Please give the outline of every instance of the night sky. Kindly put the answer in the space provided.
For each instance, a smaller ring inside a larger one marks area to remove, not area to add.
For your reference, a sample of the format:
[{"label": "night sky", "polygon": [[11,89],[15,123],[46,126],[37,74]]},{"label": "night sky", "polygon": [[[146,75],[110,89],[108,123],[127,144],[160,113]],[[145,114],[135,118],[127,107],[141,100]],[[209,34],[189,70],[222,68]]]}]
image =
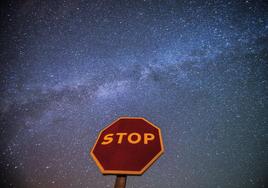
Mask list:
[{"label": "night sky", "polygon": [[201,2],[193,0],[139,1],[88,1],[84,0],[48,1],[26,0],[20,1],[1,2],[0,51],[0,75],[1,79],[0,96],[1,121],[0,132],[0,147],[1,187],[32,188],[96,188],[113,187],[116,176],[102,176],[89,153],[100,130],[120,116],[144,117],[161,128],[166,152],[143,176],[130,176],[127,181],[127,188],[261,188],[268,187],[268,112],[267,108],[268,98],[268,3],[263,1],[232,1],[222,0]]}]

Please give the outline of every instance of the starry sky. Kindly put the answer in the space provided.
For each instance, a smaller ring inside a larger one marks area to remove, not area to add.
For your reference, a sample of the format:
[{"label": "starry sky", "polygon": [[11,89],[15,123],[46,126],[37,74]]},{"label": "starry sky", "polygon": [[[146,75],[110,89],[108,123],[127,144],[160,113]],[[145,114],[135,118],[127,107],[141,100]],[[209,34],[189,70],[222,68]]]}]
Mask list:
[{"label": "starry sky", "polygon": [[0,90],[0,135],[0,147],[1,187],[32,188],[86,187],[93,188],[113,187],[116,176],[102,176],[89,153],[100,130],[120,116],[136,116],[146,118],[161,128],[165,147],[165,154],[142,176],[129,176],[127,182],[127,187],[162,188],[263,188],[268,186],[268,117],[267,113],[268,93],[267,75],[268,67],[268,4],[264,1],[229,1],[225,0],[205,1],[191,0],[177,1],[173,0],[159,1],[110,1],[63,0],[43,1],[27,0],[23,1],[1,1],[0,68],[1,85]]}]

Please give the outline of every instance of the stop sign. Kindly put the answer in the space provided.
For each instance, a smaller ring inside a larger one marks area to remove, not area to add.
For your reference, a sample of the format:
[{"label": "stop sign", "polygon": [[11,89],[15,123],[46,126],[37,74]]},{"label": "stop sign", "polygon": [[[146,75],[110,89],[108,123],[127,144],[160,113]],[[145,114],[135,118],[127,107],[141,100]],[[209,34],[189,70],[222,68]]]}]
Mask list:
[{"label": "stop sign", "polygon": [[163,143],[160,129],[147,120],[143,118],[137,117],[121,117],[109,125],[101,131],[95,144],[90,153],[100,170],[104,174],[117,174],[136,175],[140,175],[144,173],[157,159],[164,151]]}]

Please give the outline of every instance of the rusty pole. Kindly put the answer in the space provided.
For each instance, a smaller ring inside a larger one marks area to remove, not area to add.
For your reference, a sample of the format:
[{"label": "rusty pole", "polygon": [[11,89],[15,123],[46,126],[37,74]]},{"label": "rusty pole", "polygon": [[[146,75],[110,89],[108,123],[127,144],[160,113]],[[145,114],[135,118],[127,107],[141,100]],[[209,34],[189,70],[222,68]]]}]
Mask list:
[{"label": "rusty pole", "polygon": [[126,182],[127,176],[125,175],[117,175],[114,188],[125,188],[126,186]]}]

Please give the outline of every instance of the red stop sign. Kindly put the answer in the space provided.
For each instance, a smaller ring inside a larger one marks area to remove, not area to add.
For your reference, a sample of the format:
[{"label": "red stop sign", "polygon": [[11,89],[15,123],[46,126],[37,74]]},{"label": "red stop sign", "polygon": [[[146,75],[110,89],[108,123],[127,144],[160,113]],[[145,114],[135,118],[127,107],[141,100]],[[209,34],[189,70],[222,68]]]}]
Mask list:
[{"label": "red stop sign", "polygon": [[120,174],[139,175],[143,174],[164,151],[163,143],[160,129],[147,120],[143,118],[133,117],[121,117],[109,125],[101,131],[95,144],[91,151],[91,155],[102,173],[105,174]]}]

